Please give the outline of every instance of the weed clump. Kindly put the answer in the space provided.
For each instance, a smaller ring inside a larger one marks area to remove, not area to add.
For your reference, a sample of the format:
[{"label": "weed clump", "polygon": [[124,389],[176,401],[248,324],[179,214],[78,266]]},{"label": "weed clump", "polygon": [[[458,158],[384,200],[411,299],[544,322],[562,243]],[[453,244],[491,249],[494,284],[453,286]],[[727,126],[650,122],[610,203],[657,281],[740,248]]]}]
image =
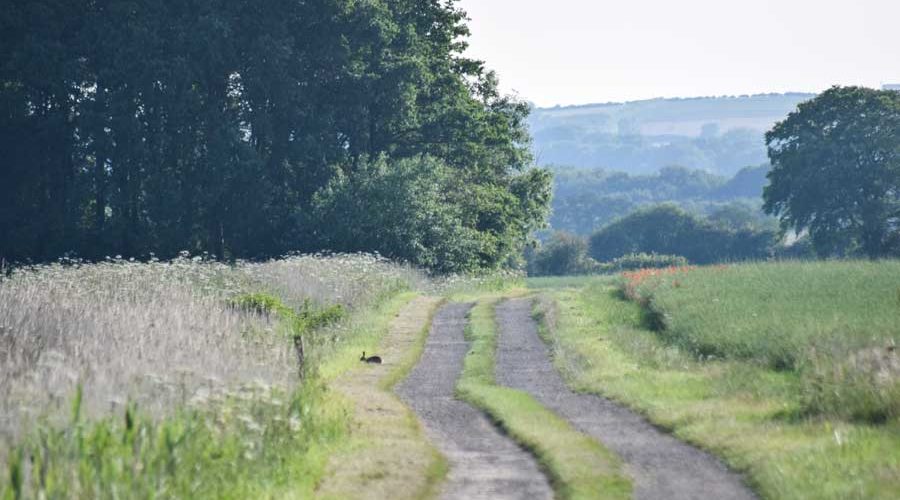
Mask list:
[{"label": "weed clump", "polygon": [[846,419],[880,423],[900,418],[900,353],[892,345],[861,348],[847,354],[848,350],[843,348],[834,348],[826,350],[811,350],[807,361],[802,367],[803,393],[803,409],[811,415],[835,415]]}]

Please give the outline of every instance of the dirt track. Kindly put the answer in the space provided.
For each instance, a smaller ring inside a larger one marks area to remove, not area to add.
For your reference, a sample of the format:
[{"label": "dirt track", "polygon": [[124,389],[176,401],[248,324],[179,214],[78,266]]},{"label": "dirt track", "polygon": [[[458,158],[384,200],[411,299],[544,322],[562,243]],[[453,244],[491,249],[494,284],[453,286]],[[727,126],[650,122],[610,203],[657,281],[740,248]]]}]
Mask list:
[{"label": "dirt track", "polygon": [[638,499],[751,499],[756,497],[742,482],[740,476],[730,471],[714,457],[682,442],[650,425],[645,419],[625,408],[606,399],[593,395],[575,393],[568,388],[550,361],[549,350],[538,335],[535,322],[531,316],[532,299],[513,299],[501,303],[496,309],[499,334],[496,375],[499,384],[526,391],[547,407],[568,420],[578,429],[592,436],[619,455],[623,460],[634,482],[634,496]]},{"label": "dirt track", "polygon": [[498,431],[481,412],[454,397],[454,391],[469,346],[464,337],[466,315],[472,304],[449,304],[438,311],[434,319],[426,346],[420,361],[408,378],[397,387],[396,392],[419,416],[429,437],[449,461],[450,470],[441,491],[441,498],[450,499],[510,498],[531,499],[549,499],[554,495],[546,479],[531,456]]}]

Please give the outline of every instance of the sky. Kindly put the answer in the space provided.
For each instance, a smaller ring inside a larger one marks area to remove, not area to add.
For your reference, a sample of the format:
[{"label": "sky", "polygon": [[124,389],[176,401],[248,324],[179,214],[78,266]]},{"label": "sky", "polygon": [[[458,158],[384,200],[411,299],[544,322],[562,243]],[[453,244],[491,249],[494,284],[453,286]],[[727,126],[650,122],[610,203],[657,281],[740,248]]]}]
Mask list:
[{"label": "sky", "polygon": [[542,106],[613,102],[661,97],[686,97],[795,91],[817,92],[834,85],[862,85],[879,88],[884,83],[900,83],[900,0],[459,0],[458,5],[468,12],[472,34],[467,55],[484,60],[499,76],[503,89]]}]

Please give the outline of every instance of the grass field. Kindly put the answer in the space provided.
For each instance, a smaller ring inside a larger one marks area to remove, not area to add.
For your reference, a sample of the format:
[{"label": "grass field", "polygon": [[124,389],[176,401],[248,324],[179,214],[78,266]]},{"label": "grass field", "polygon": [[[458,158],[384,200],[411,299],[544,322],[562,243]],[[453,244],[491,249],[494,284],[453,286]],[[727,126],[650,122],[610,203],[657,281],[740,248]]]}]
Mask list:
[{"label": "grass field", "polygon": [[621,463],[615,455],[592,439],[576,430],[563,419],[544,407],[526,393],[496,385],[494,379],[494,359],[496,348],[496,331],[494,309],[501,296],[481,298],[471,312],[467,336],[471,345],[457,389],[462,398],[482,409],[502,428],[523,446],[532,451],[550,478],[554,489],[560,498],[572,499],[591,498],[616,499],[630,498],[631,486],[621,468]]},{"label": "grass field", "polygon": [[645,303],[665,340],[700,356],[745,360],[802,375],[804,411],[877,422],[900,417],[900,351],[894,347],[900,342],[900,261],[879,262],[826,262],[754,264],[700,268],[673,272],[626,273],[624,286],[630,295]]},{"label": "grass field", "polygon": [[[284,498],[311,497],[326,469],[330,453],[347,440],[352,406],[332,394],[327,382],[341,371],[358,365],[356,349],[376,346],[404,298],[397,294],[410,288],[419,274],[370,256],[331,256],[299,256],[266,263],[229,265],[190,259],[144,264],[120,261],[86,265],[55,265],[17,271],[0,283],[0,440],[0,497],[95,498],[103,497]],[[340,322],[313,329],[315,312],[339,305]],[[294,341],[296,334],[305,338],[306,362],[313,366],[300,381]],[[246,307],[241,297],[253,297],[253,307]]]},{"label": "grass field", "polygon": [[[800,359],[808,355],[802,339],[815,344],[817,331],[833,343],[834,325],[854,325],[859,336],[838,346],[882,345],[892,337],[889,329],[864,334],[865,325],[892,326],[884,319],[899,307],[882,296],[890,292],[890,280],[880,277],[898,272],[895,263],[818,263],[739,266],[672,272],[631,281],[633,295],[645,305],[622,298],[622,288],[628,281],[598,277],[589,284],[545,290],[536,312],[544,324],[544,337],[553,348],[556,363],[574,388],[613,398],[641,412],[658,425],[672,430],[678,437],[708,449],[748,476],[750,482],[764,498],[895,498],[900,485],[900,422],[896,417],[874,420],[850,413],[810,410],[810,391],[821,367]],[[772,364],[765,342],[751,338],[755,335],[770,338],[764,325],[779,326],[792,340],[779,345],[774,352],[784,352],[784,346],[793,346],[796,362],[789,366]],[[793,303],[793,307],[767,307],[771,296]],[[718,355],[696,348],[690,339],[703,339]],[[882,294],[868,306],[861,297]],[[756,346],[757,350],[749,352],[732,346]],[[831,294],[821,291],[820,286],[833,286]],[[647,324],[665,328],[659,332],[647,328]],[[860,272],[866,273],[863,278],[848,276]],[[755,321],[753,329],[746,326],[745,321]],[[689,301],[679,294],[694,294]],[[796,310],[803,318],[791,316]],[[849,286],[840,292],[843,281]]]}]

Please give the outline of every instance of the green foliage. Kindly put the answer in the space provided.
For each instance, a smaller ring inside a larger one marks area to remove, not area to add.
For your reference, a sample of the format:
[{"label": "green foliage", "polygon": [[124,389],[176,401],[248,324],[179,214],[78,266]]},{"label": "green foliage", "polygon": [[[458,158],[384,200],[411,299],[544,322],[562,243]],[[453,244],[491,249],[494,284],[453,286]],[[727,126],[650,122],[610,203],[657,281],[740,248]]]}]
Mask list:
[{"label": "green foliage", "polygon": [[735,229],[711,223],[670,204],[664,204],[637,211],[608,225],[590,237],[590,255],[598,261],[608,261],[631,253],[652,253],[683,256],[691,262],[701,264],[737,260],[762,259],[769,256],[775,241],[775,232],[771,230],[760,230],[750,227]]},{"label": "green foliage", "polygon": [[638,253],[634,254],[628,254],[605,263],[601,264],[601,269],[605,272],[615,272],[628,271],[642,269],[655,269],[673,267],[680,267],[688,265],[688,261],[685,257],[674,255]]},{"label": "green foliage", "polygon": [[395,161],[381,157],[373,161],[364,160],[349,174],[338,174],[316,198],[314,215],[328,230],[323,236],[324,245],[333,250],[347,251],[374,250],[386,256],[443,272],[469,272],[485,268],[496,268],[521,250],[528,233],[542,223],[546,213],[549,189],[549,179],[544,171],[535,170],[516,175],[506,174],[485,179],[478,175],[466,175],[434,157],[424,156]]},{"label": "green foliage", "polygon": [[760,209],[763,188],[767,181],[765,177],[770,167],[766,164],[742,169],[730,179],[699,170],[694,170],[681,167],[666,167],[653,174],[638,175],[607,171],[602,169],[582,170],[567,168],[554,168],[554,188],[553,209],[550,222],[554,229],[568,231],[583,235],[589,235],[601,227],[640,208],[666,202],[673,203],[690,212],[710,215],[722,210],[740,210],[751,223],[761,226],[768,225],[775,219],[766,216]]},{"label": "green foliage", "polygon": [[836,339],[825,343],[809,353],[802,367],[803,377],[803,389],[802,402],[804,411],[814,415],[827,415],[866,422],[882,423],[900,419],[900,356],[893,343],[865,348],[859,348],[860,343],[841,339]]},{"label": "green foliage", "polygon": [[[478,61],[465,58],[466,16],[452,1],[273,0],[264,7],[242,0],[117,0],[99,3],[90,1],[14,0],[0,12],[0,154],[6,168],[0,190],[0,261],[50,260],[68,254],[94,259],[110,255],[169,258],[184,250],[227,258],[268,257],[295,251],[316,251],[346,240],[340,224],[316,218],[315,194],[347,180],[361,180],[385,154],[387,169],[424,155],[445,162],[443,177],[460,182],[453,199],[473,203],[420,214],[391,211],[380,220],[393,230],[418,217],[420,229],[436,216],[466,234],[431,232],[427,240],[397,254],[444,269],[491,267],[518,250],[520,234],[542,224],[548,200],[543,172],[525,171],[531,160],[525,119],[529,110],[526,103],[499,94],[497,78]],[[358,199],[352,214],[360,217],[366,205],[385,207],[385,199]],[[369,240],[373,246],[354,245],[354,249],[374,251],[385,246]],[[460,235],[468,246],[454,250],[452,240]],[[422,174],[421,169],[400,172],[399,177]]]},{"label": "green foliage", "polygon": [[751,264],[711,268],[699,268],[686,273],[651,277],[636,285],[636,289],[662,327],[660,334],[670,342],[703,357],[749,360],[776,369],[794,371],[802,377],[805,389],[800,394],[805,412],[880,422],[900,416],[900,356],[893,346],[900,341],[900,325],[897,321],[896,284],[900,278],[900,261],[866,262],[823,262]]},{"label": "green foliage", "polygon": [[817,253],[822,256],[863,254],[873,259],[896,251],[897,234],[900,223],[900,93],[855,87],[834,87],[811,100],[803,103],[783,121],[765,135],[773,168],[769,176],[770,184],[764,191],[765,211],[780,217],[783,226],[799,232],[808,231]]},{"label": "green foliage", "polygon": [[[129,404],[120,416],[91,422],[75,422],[63,427],[45,423],[35,429],[24,442],[11,450],[9,481],[0,481],[0,497],[109,498],[119,496],[142,498],[157,496],[167,498],[238,498],[280,496],[290,492],[303,496],[311,494],[316,484],[310,479],[321,472],[325,462],[321,447],[341,437],[345,431],[344,417],[326,402],[327,394],[320,384],[310,383],[290,394],[269,393],[257,391],[214,403],[202,408],[183,409],[176,414],[162,419],[151,418]],[[30,468],[22,468],[22,456],[29,456]]]},{"label": "green foliage", "polygon": [[346,316],[346,309],[340,304],[335,304],[323,307],[316,305],[310,298],[305,298],[298,312],[287,306],[277,297],[266,293],[251,293],[240,295],[230,300],[231,306],[258,314],[273,315],[285,320],[289,327],[289,334],[293,337],[301,336],[307,332],[336,323]]},{"label": "green foliage", "polygon": [[577,235],[556,230],[551,236],[547,243],[528,254],[528,274],[532,276],[565,276],[594,273],[597,269],[597,263],[587,255],[588,246],[585,239]]},{"label": "green foliage", "polygon": [[263,315],[268,315],[272,314],[284,317],[289,317],[294,313],[289,308],[282,303],[280,299],[272,295],[264,293],[249,293],[238,296],[230,300],[231,306],[250,312]]}]

